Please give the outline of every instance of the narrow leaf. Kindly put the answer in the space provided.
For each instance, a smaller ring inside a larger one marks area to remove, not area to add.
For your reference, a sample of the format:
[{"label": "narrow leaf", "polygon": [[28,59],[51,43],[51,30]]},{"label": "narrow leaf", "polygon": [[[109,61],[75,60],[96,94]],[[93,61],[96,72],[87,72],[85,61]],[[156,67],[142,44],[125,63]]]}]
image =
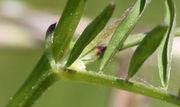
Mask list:
[{"label": "narrow leaf", "polygon": [[55,59],[56,62],[60,60],[64,55],[66,51],[69,47],[70,42],[74,33],[79,22],[85,7],[86,1],[88,0],[68,0],[68,2],[62,15],[60,20],[59,21],[55,30],[53,41],[53,55]]},{"label": "narrow leaf", "polygon": [[102,72],[104,68],[112,57],[114,56],[117,51],[118,51],[119,47],[122,47],[124,42],[128,36],[135,26],[137,22],[141,16],[148,4],[149,4],[150,0],[138,0],[135,4],[131,9],[127,17],[121,22],[113,35],[112,39],[111,39],[105,52],[102,60],[100,68],[100,72]]},{"label": "narrow leaf", "polygon": [[[124,42],[122,47],[119,48],[119,51],[132,47],[140,44],[141,42],[146,36],[148,32],[146,32],[142,33],[132,34],[129,36],[128,37],[125,42]],[[180,29],[178,28],[176,28],[175,31],[175,37],[179,37],[180,35]]]},{"label": "narrow leaf", "polygon": [[70,56],[66,65],[66,66],[70,66],[80,55],[84,49],[98,34],[105,26],[112,15],[113,11],[114,11],[115,5],[112,3],[108,5],[100,14],[100,15],[97,16],[86,28],[77,41],[74,46],[71,52]]},{"label": "narrow leaf", "polygon": [[121,17],[116,20],[111,24],[109,25],[104,29],[103,30],[93,41],[89,44],[88,45],[83,51],[82,55],[83,57],[85,53],[86,54],[99,45],[105,40],[112,35],[117,28],[118,26],[122,21],[128,14],[130,10],[131,9],[127,9],[123,14]]},{"label": "narrow leaf", "polygon": [[134,53],[131,59],[130,65],[129,68],[128,75],[127,79],[128,79],[134,76],[140,68],[142,65],[146,60],[146,59],[150,57],[158,47],[162,40],[165,34],[166,34],[167,28],[166,26],[157,26],[157,27],[152,30],[152,31],[147,34],[147,35],[140,44]]},{"label": "narrow leaf", "polygon": [[161,82],[163,86],[163,87],[167,88],[169,83],[170,74],[171,68],[172,52],[172,47],[174,35],[176,23],[176,15],[175,8],[174,4],[172,0],[167,0],[165,1],[166,5],[166,9],[167,13],[166,15],[166,19],[165,21],[168,26],[169,27],[165,37],[164,38],[160,46],[158,53],[158,61],[159,71]]},{"label": "narrow leaf", "polygon": [[48,28],[46,32],[45,41],[45,52],[47,56],[49,59],[50,60],[52,60],[53,56],[52,55],[52,51],[53,41],[53,37],[54,31],[56,27],[56,23],[52,24],[48,27]]}]

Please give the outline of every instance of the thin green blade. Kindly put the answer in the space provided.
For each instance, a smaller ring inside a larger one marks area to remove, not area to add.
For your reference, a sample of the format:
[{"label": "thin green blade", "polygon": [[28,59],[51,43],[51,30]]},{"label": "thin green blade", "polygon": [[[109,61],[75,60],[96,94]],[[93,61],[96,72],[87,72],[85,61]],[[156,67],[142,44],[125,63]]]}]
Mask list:
[{"label": "thin green blade", "polygon": [[130,10],[131,9],[127,9],[120,18],[119,18],[109,25],[104,29],[103,30],[92,42],[88,44],[88,45],[83,51],[82,56],[83,56],[99,45],[105,40],[112,35],[117,28],[118,26],[122,21],[128,14]]},{"label": "thin green blade", "polygon": [[114,11],[115,5],[112,3],[108,5],[100,14],[100,15],[97,16],[86,28],[75,44],[71,52],[70,56],[66,65],[66,66],[70,66],[80,55],[84,49],[98,34],[105,26],[112,15],[113,11]]},{"label": "thin green blade", "polygon": [[164,38],[160,46],[158,53],[158,63],[159,71],[161,82],[163,86],[163,87],[167,88],[169,83],[171,67],[172,57],[172,47],[174,35],[176,24],[176,12],[174,4],[172,0],[167,0],[165,1],[166,5],[166,9],[167,13],[166,15],[166,19],[165,21],[168,26],[169,27],[165,37]]},{"label": "thin green blade", "polygon": [[[121,48],[119,48],[119,51],[129,48],[133,47],[134,46],[139,45],[141,42],[146,36],[148,32],[146,32],[142,33],[132,34],[129,36],[128,37]],[[180,29],[178,28],[176,28],[175,31],[175,37],[179,37],[180,35]]]},{"label": "thin green blade", "polygon": [[85,6],[87,0],[68,0],[68,2],[62,15],[61,18],[58,23],[54,33],[53,44],[53,55],[55,59],[56,62],[62,59],[66,51],[69,47],[70,42],[74,33],[79,22],[84,10]]},{"label": "thin green blade", "polygon": [[150,57],[158,47],[162,40],[165,34],[166,34],[167,28],[166,26],[157,26],[157,27],[152,30],[152,31],[147,34],[147,35],[140,44],[134,53],[131,59],[130,65],[129,68],[128,75],[127,79],[128,79],[134,76],[138,71],[142,65],[146,60],[146,59]]},{"label": "thin green blade", "polygon": [[137,22],[141,16],[148,4],[149,4],[150,0],[138,0],[135,4],[131,9],[127,17],[121,22],[113,35],[113,36],[108,45],[103,57],[99,71],[102,72],[104,68],[112,57],[114,56],[117,51],[118,51],[119,47],[122,47],[123,44],[126,39],[135,26]]}]

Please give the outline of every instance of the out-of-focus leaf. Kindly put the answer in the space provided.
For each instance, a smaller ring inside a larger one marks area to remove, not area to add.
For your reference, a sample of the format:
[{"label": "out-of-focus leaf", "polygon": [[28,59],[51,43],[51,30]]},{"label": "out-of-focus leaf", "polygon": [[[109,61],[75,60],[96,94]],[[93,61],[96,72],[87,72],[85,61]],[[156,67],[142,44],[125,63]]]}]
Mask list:
[{"label": "out-of-focus leaf", "polygon": [[171,68],[172,52],[172,47],[174,35],[176,23],[176,12],[174,4],[172,0],[165,0],[166,6],[166,11],[167,11],[165,23],[169,26],[168,30],[165,37],[164,38],[160,46],[158,53],[158,61],[159,71],[161,82],[163,86],[163,87],[167,88],[169,83],[170,74]]},{"label": "out-of-focus leaf", "polygon": [[135,4],[131,9],[127,17],[121,22],[113,35],[113,36],[108,45],[103,57],[99,71],[102,72],[104,68],[110,60],[113,57],[120,47],[122,47],[124,42],[128,36],[131,31],[132,31],[135,26],[135,25],[141,16],[148,4],[149,4],[150,0],[138,0]]},{"label": "out-of-focus leaf", "polygon": [[116,30],[118,26],[122,21],[128,14],[130,10],[131,9],[127,9],[121,17],[113,22],[113,23],[107,26],[95,39],[90,43],[88,45],[83,51],[82,56],[83,56],[99,45],[105,40],[112,35],[115,30]]},{"label": "out-of-focus leaf", "polygon": [[175,31],[175,36],[180,36],[180,28],[176,28]]},{"label": "out-of-focus leaf", "polygon": [[54,33],[53,44],[53,55],[55,59],[56,62],[63,58],[64,54],[66,54],[66,51],[69,47],[70,42],[74,33],[79,22],[85,7],[86,1],[88,0],[68,0],[68,2],[58,23]]},{"label": "out-of-focus leaf", "polygon": [[116,4],[112,3],[110,4],[100,13],[101,14],[97,16],[86,28],[75,44],[71,52],[70,56],[66,65],[66,66],[70,66],[80,55],[84,49],[98,34],[105,26],[112,15],[113,11],[114,11],[115,5]]},{"label": "out-of-focus leaf", "polygon": [[145,61],[148,57],[149,58],[158,47],[167,31],[167,26],[157,26],[157,27],[152,30],[152,31],[147,34],[147,35],[140,44],[134,53],[131,59],[131,60],[129,68],[128,75],[127,79],[128,79],[134,76]]}]

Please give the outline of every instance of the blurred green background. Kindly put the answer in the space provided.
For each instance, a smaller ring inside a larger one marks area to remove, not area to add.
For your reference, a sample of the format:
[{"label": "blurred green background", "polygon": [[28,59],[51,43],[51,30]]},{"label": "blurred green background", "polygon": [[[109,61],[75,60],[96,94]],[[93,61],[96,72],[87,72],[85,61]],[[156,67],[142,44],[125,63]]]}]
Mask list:
[{"label": "blurred green background", "polygon": [[[2,11],[0,15],[0,40],[3,39],[2,37],[6,37],[2,42],[0,41],[0,106],[5,105],[9,99],[17,90],[25,80],[30,73],[37,62],[43,51],[43,35],[47,31],[43,30],[35,33],[34,32],[39,29],[31,28],[34,26],[27,25],[32,22],[26,22],[26,20],[19,20],[27,18],[26,14],[27,15],[33,17],[30,10],[36,11],[44,13],[58,17],[62,11],[64,7],[67,0],[10,0],[0,0],[0,11]],[[111,106],[110,101],[113,93],[110,88],[95,85],[83,84],[74,82],[64,81],[60,81],[56,83],[49,89],[46,92],[37,102],[33,107],[107,107]],[[165,15],[164,0],[152,0],[152,2],[139,22],[136,28],[136,31],[140,31],[143,29],[149,29],[158,24],[162,22]],[[94,18],[108,3],[112,1],[116,2],[117,6],[115,13],[112,19],[116,19],[136,0],[89,0],[84,16],[89,19]],[[149,59],[135,78],[138,81],[147,81],[158,87],[160,86],[160,81],[158,76],[156,54]],[[168,89],[176,94],[180,86],[180,74],[179,70],[180,68],[179,63],[180,57],[179,53],[175,53],[173,63],[171,80],[170,89]],[[119,54],[118,57],[108,68],[108,70],[115,71],[126,70],[129,59],[133,50],[129,49]],[[148,102],[146,105],[136,106],[139,107],[175,107],[175,106],[161,101],[148,98]],[[6,10],[13,12],[13,8],[17,8],[19,6],[23,7],[30,9],[27,11],[25,11],[25,15],[20,15],[15,17],[7,14],[1,14]],[[175,0],[177,7],[177,25],[180,26],[180,0]],[[44,20],[45,16],[38,15],[39,19],[32,23],[40,25],[44,25],[44,23],[36,23],[42,21],[40,20]],[[4,35],[8,32],[9,35],[14,35],[11,37],[7,37]],[[11,38],[14,43],[15,44],[11,44],[11,41],[7,41]],[[5,6],[9,3],[10,4],[9,9]],[[51,18],[47,21],[54,23]],[[37,38],[37,35],[38,33],[41,39]],[[22,5],[17,5],[18,2]],[[126,106],[129,107],[136,107],[134,106]],[[10,30],[13,32],[9,34]],[[48,24],[45,23],[47,28]],[[139,80],[140,77],[142,80]],[[17,40],[17,42],[13,41]]]}]

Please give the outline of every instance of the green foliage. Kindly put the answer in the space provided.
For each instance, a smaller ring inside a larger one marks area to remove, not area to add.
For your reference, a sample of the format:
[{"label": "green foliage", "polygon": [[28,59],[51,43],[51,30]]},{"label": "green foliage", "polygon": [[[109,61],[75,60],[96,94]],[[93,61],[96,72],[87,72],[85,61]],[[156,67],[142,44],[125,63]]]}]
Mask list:
[{"label": "green foliage", "polygon": [[[133,76],[135,75],[148,57],[158,48],[159,44],[162,46],[159,49],[159,64],[161,80],[163,84],[163,86],[167,86],[169,82],[169,75],[171,64],[171,52],[174,32],[177,37],[180,34],[178,30],[175,31],[175,23],[176,16],[174,6],[172,0],[166,0],[167,13],[166,22],[167,26],[157,26],[151,31],[147,33],[143,33],[132,35],[129,34],[134,28],[146,8],[150,4],[150,0],[137,0],[135,4],[127,11],[125,12],[123,16],[108,27],[101,33],[102,29],[104,28],[111,16],[115,8],[114,4],[108,5],[86,28],[75,44],[69,46],[71,42],[74,42],[72,38],[84,10],[85,6],[87,0],[68,0],[67,4],[63,13],[57,25],[58,26],[53,25],[48,29],[46,39],[46,49],[42,57],[33,71],[24,84],[6,106],[7,107],[30,107],[42,94],[49,87],[57,80],[66,80],[89,83],[90,84],[97,84],[110,87],[121,89],[140,94],[168,102],[176,105],[180,105],[180,97],[176,95],[170,93],[166,90],[163,90],[156,87],[145,84],[139,83],[129,80]],[[102,72],[104,68],[117,52],[136,45],[139,45],[132,57],[129,68],[128,76],[127,79],[123,78],[119,78],[115,76],[110,76]],[[99,64],[98,66],[101,73],[84,70],[80,70],[86,68],[86,62],[84,62],[83,58],[88,56],[90,60],[92,58],[103,55],[103,57],[97,57],[102,58],[100,66]],[[114,33],[112,37],[107,46],[105,53],[103,53],[105,48],[101,49],[95,48],[101,46],[102,41],[112,34]],[[91,49],[87,49],[88,46]],[[91,51],[94,52],[92,55]]]},{"label": "green foliage", "polygon": [[174,0],[167,0],[165,1],[166,5],[166,9],[167,13],[166,14],[166,18],[165,22],[169,27],[165,37],[164,38],[159,49],[158,55],[158,59],[159,71],[161,82],[163,86],[163,87],[167,88],[169,84],[170,73],[171,69],[172,55],[172,48],[174,35],[176,24],[176,12],[175,7],[173,1]]},{"label": "green foliage", "polygon": [[89,52],[89,51],[93,49],[99,45],[101,45],[103,42],[105,40],[113,33],[121,22],[128,14],[130,10],[131,9],[126,9],[128,10],[124,12],[124,13],[121,17],[116,20],[111,24],[104,29],[92,42],[88,44],[88,45],[84,50],[82,53],[82,56],[85,56],[83,55]]},{"label": "green foliage", "polygon": [[96,17],[86,28],[80,37],[75,44],[73,48],[67,63],[66,66],[70,66],[80,55],[85,47],[94,39],[97,35],[105,26],[112,15],[113,11],[114,11],[115,5],[116,4],[112,3],[108,5],[99,15],[99,16]]},{"label": "green foliage", "polygon": [[28,107],[32,106],[42,93],[56,81],[57,79],[54,74],[51,70],[51,68],[47,58],[46,55],[44,55],[40,58],[40,62],[42,63],[38,63],[33,71],[19,90],[15,95],[5,107]]},{"label": "green foliage", "polygon": [[135,25],[141,16],[148,4],[149,4],[150,0],[138,0],[135,4],[131,9],[127,17],[120,23],[115,32],[113,35],[112,39],[111,39],[103,56],[103,57],[100,68],[100,72],[102,72],[104,68],[110,60],[113,57],[120,47],[122,47],[125,40],[126,40],[130,33],[133,29]]},{"label": "green foliage", "polygon": [[79,22],[85,7],[86,1],[88,0],[68,0],[68,2],[62,15],[61,18],[58,23],[54,33],[53,44],[53,55],[55,59],[56,62],[63,58],[66,53],[67,49],[68,51],[69,45],[70,43],[73,35]]},{"label": "green foliage", "polygon": [[140,43],[138,47],[134,53],[131,59],[131,60],[128,73],[128,77],[127,77],[128,79],[132,77],[137,73],[139,69],[148,57],[153,54],[153,52],[157,49],[163,38],[167,30],[167,27],[165,26],[157,26],[157,27],[152,30],[152,31],[148,33],[141,43]]},{"label": "green foliage", "polygon": [[[119,50],[120,51],[125,49],[130,48],[137,45],[141,43],[141,41],[145,38],[148,33],[149,32],[147,32],[143,33],[131,34],[125,41],[123,45]],[[180,29],[175,29],[175,37],[179,37],[180,35]]]}]

